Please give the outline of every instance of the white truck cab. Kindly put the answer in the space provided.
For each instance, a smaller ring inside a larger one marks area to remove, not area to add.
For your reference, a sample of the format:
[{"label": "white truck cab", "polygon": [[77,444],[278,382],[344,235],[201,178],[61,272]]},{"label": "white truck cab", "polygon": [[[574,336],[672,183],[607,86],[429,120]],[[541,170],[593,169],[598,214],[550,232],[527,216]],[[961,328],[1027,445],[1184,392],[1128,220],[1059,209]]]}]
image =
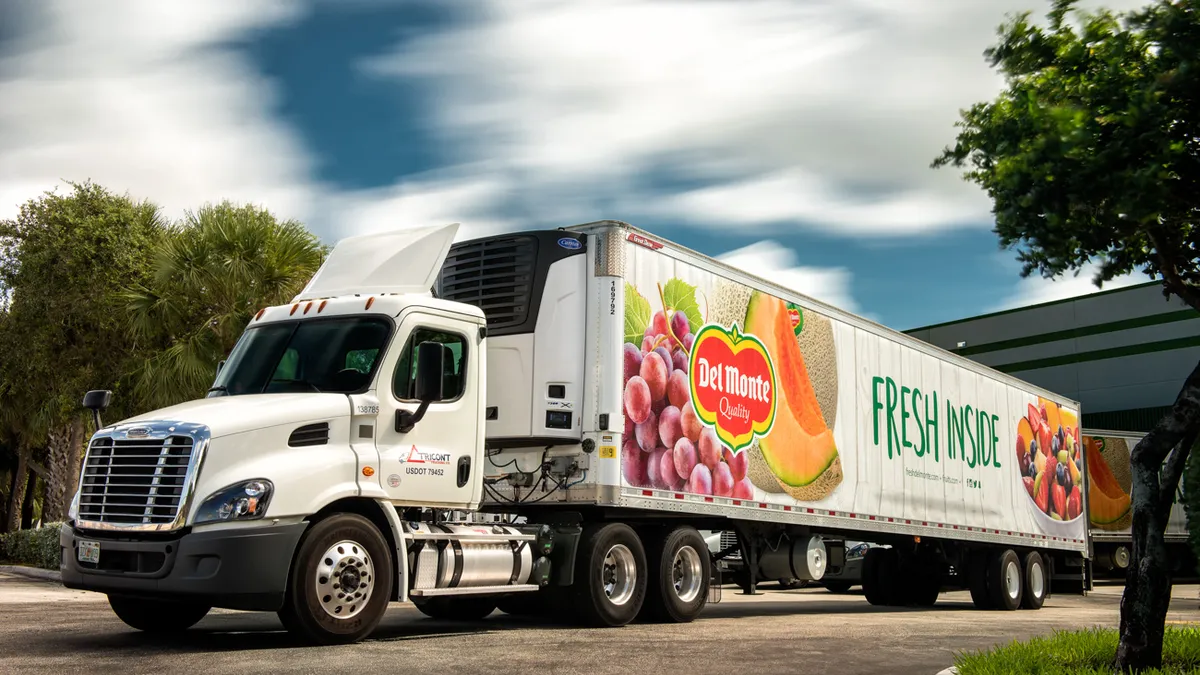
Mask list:
[{"label": "white truck cab", "polygon": [[[479,307],[433,298],[430,291],[457,228],[450,226],[365,236],[343,241],[295,302],[258,311],[219,371],[207,397],[134,417],[100,430],[92,439],[62,540],[64,585],[108,593],[114,610],[129,624],[150,631],[190,626],[213,606],[280,611],[288,624],[321,641],[360,637],[375,624],[389,599],[408,599],[408,565],[394,565],[413,554],[402,540],[437,535],[442,526],[401,524],[402,510],[476,510],[482,498],[487,321]],[[477,543],[481,564],[462,566],[460,549],[458,574],[517,591],[530,589],[533,534],[506,527],[478,527],[440,540]]]}]

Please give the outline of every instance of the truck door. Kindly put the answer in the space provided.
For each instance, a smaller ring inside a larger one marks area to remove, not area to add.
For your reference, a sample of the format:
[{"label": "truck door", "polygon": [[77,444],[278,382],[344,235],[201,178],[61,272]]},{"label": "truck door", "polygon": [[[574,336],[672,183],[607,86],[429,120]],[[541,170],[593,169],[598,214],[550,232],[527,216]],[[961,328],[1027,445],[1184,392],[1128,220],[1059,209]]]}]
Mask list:
[{"label": "truck door", "polygon": [[[397,334],[401,349],[386,358],[377,391],[380,411],[376,440],[380,463],[378,474],[383,490],[395,501],[444,508],[462,507],[480,499],[473,486],[480,485],[475,474],[481,470],[480,405],[479,330],[472,324],[431,313],[416,311],[403,315]],[[449,357],[443,370],[443,394],[441,400],[430,403],[422,419],[407,431],[397,431],[397,410],[405,410],[415,413],[420,405],[415,396],[417,348],[422,342],[440,342],[447,348]]]}]

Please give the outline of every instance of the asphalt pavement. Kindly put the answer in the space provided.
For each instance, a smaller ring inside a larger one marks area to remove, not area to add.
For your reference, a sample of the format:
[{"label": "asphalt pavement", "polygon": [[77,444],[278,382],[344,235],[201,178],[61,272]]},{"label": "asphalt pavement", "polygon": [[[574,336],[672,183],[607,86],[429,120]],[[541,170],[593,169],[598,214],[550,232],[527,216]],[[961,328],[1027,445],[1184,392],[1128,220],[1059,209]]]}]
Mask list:
[{"label": "asphalt pavement", "polygon": [[[53,582],[0,574],[0,673],[257,673],[520,673],[799,673],[935,673],[952,664],[955,652],[983,648],[1060,629],[1117,624],[1121,586],[1104,586],[1085,596],[1053,595],[1040,611],[984,612],[973,609],[967,592],[946,593],[929,609],[873,608],[858,592],[838,596],[818,587],[787,591],[764,586],[760,596],[747,597],[731,586],[723,589],[721,602],[709,606],[698,621],[682,625],[635,624],[616,629],[582,629],[517,618],[498,612],[478,623],[448,623],[428,619],[407,604],[394,604],[374,635],[360,644],[336,647],[298,646],[272,614],[215,610],[185,636],[157,641],[126,627],[112,613],[102,595],[68,590]],[[1168,621],[1200,624],[1200,585],[1176,586]]]}]

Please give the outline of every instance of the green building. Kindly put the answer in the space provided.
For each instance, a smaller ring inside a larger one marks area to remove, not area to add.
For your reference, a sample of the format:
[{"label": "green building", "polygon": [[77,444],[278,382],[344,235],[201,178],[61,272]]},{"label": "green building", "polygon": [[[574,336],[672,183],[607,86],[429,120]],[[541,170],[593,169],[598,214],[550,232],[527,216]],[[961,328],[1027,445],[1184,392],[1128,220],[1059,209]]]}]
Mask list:
[{"label": "green building", "polygon": [[1200,314],[1176,298],[1165,299],[1159,281],[1142,284],[907,330],[910,335],[1080,402],[1083,428],[1147,432],[1172,405],[1185,380],[1200,359]]}]

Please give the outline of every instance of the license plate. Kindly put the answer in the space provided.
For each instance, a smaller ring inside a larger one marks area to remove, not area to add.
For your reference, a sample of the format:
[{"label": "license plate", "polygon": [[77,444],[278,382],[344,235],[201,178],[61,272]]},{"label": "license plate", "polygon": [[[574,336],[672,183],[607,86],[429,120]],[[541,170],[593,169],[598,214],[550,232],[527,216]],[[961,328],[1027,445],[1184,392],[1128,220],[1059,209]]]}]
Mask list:
[{"label": "license plate", "polygon": [[99,564],[100,546],[99,542],[85,541],[79,541],[77,548],[77,556],[79,561],[95,564]]}]

